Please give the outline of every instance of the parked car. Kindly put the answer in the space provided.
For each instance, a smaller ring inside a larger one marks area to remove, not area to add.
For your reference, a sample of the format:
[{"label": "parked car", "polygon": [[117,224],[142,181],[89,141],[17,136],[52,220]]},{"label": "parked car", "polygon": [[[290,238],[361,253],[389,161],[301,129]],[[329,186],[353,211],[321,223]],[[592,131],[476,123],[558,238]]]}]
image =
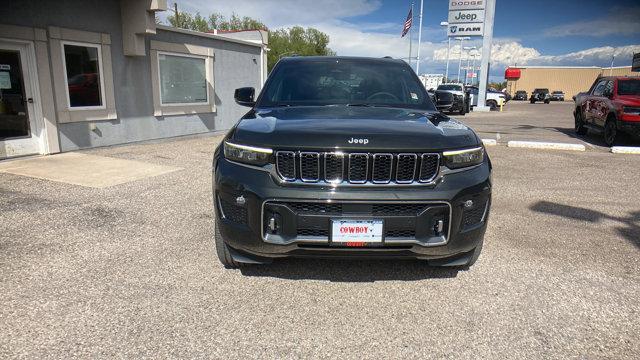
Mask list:
[{"label": "parked car", "polygon": [[454,96],[450,92],[439,90],[429,89],[427,92],[431,99],[434,104],[436,104],[437,109],[441,112],[447,112],[453,106],[454,100]]},{"label": "parked car", "polygon": [[523,90],[517,90],[513,98],[513,100],[518,100],[523,101],[528,99],[527,92]]},{"label": "parked car", "polygon": [[530,99],[529,99],[531,104],[536,103],[534,102],[541,101],[543,102],[548,105],[551,99],[551,96],[548,89],[544,88],[536,88],[532,93]]},{"label": "parked car", "polygon": [[464,85],[459,83],[448,83],[446,84],[442,84],[438,86],[437,90],[450,92],[454,97],[454,103],[449,112],[456,112],[461,115],[464,115],[470,111],[470,104],[469,97],[467,93]]},{"label": "parked car", "polygon": [[[486,106],[490,107],[492,111],[495,110],[506,103],[506,96],[504,93],[497,91],[487,91],[486,98]],[[478,87],[473,86],[468,88],[468,93],[470,98],[471,106],[472,108],[478,105],[478,91],[479,91]]]},{"label": "parked car", "polygon": [[561,91],[553,91],[551,95],[551,101],[564,101],[565,94]]},{"label": "parked car", "polygon": [[480,139],[473,130],[452,118],[439,113],[412,68],[405,61],[382,58],[324,57],[291,57],[281,59],[274,67],[256,100],[254,87],[236,89],[234,96],[237,103],[251,108],[227,134],[215,151],[213,162],[213,195],[215,211],[215,247],[219,259],[225,267],[232,268],[245,264],[266,263],[281,257],[370,257],[409,258],[426,260],[430,265],[468,267],[476,261],[481,251],[491,204],[491,163]]},{"label": "parked car", "polygon": [[589,91],[576,95],[574,115],[576,133],[582,135],[586,133],[589,128],[603,133],[605,143],[609,146],[615,145],[621,132],[633,135],[640,136],[640,77],[599,77],[592,85]]}]

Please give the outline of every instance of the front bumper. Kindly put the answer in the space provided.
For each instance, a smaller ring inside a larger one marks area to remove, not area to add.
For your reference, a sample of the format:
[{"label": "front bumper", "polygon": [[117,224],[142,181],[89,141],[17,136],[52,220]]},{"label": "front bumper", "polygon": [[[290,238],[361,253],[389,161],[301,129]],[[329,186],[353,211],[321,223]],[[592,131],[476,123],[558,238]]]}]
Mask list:
[{"label": "front bumper", "polygon": [[640,116],[634,115],[625,115],[632,121],[626,120],[621,120],[617,122],[618,129],[626,133],[636,137],[640,137]]},{"label": "front bumper", "polygon": [[[434,185],[353,187],[347,186],[281,184],[268,169],[262,170],[228,161],[219,153],[214,162],[213,190],[217,224],[223,238],[236,254],[255,259],[267,259],[281,257],[384,257],[426,259],[430,260],[463,257],[475,248],[484,236],[491,205],[491,165],[487,156],[484,163],[469,170],[444,175]],[[382,219],[385,227],[383,243],[364,247],[335,246],[331,242],[329,220],[338,218]],[[273,216],[278,224],[276,234],[269,229],[269,221]],[[440,233],[436,227],[438,220],[445,221]],[[469,199],[474,203],[470,208],[463,206]]]}]

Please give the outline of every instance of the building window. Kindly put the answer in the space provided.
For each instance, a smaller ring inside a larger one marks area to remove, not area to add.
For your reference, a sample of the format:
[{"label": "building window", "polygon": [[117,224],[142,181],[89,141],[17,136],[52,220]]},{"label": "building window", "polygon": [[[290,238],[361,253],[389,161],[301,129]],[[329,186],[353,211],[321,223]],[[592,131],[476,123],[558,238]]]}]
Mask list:
[{"label": "building window", "polygon": [[67,90],[67,97],[70,110],[93,109],[105,109],[103,77],[101,58],[101,47],[97,45],[80,43],[62,42],[64,67],[65,71],[65,83]]},{"label": "building window", "polygon": [[206,68],[206,57],[192,56],[163,53],[158,53],[161,100],[161,105],[166,105],[205,104],[209,102],[208,97],[208,92]]}]

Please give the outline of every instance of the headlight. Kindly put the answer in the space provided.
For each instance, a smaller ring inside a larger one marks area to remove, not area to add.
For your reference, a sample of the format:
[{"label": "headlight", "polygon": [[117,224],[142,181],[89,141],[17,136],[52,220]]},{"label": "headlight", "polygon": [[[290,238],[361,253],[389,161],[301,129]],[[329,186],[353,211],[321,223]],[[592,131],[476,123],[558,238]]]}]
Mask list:
[{"label": "headlight", "polygon": [[266,165],[272,161],[272,155],[273,151],[271,149],[235,144],[224,141],[224,155],[226,159],[233,161],[259,166]]},{"label": "headlight", "polygon": [[484,158],[484,147],[479,147],[477,148],[470,149],[451,151],[447,151],[443,152],[443,159],[446,166],[451,169],[461,168],[481,164]]}]

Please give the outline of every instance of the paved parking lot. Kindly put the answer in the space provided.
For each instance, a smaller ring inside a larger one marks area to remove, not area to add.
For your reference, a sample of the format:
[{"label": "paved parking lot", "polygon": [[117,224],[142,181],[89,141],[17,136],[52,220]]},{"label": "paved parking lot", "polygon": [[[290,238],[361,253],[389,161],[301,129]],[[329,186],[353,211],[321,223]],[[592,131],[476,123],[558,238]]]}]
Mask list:
[{"label": "paved parking lot", "polygon": [[[604,142],[602,134],[591,131],[583,136],[575,134],[574,127],[573,109],[575,105],[573,101],[553,102],[549,104],[539,103],[531,104],[527,101],[512,101],[506,104],[502,112],[472,112],[462,117],[453,115],[474,128],[482,138],[497,139],[498,143],[505,143],[511,140],[554,142],[580,144],[585,145],[587,150],[604,151],[608,153],[609,149]],[[625,136],[620,139],[620,146],[640,146],[640,140]]]},{"label": "paved parking lot", "polygon": [[[271,358],[586,358],[637,359],[640,355],[640,194],[637,190],[640,156],[611,154],[600,151],[571,152],[516,149],[499,146],[488,148],[495,168],[494,203],[482,257],[470,271],[433,269],[420,262],[285,260],[267,266],[227,271],[217,261],[213,248],[210,161],[219,136],[194,138],[92,150],[83,153],[182,168],[178,171],[110,187],[90,188],[10,174],[0,174],[0,358],[136,357]],[[544,120],[537,131],[519,128],[492,114],[474,114],[466,119],[484,133],[484,119],[501,126],[503,136],[524,137],[535,134],[563,137],[552,119],[522,110],[523,125],[533,125],[535,116]],[[567,104],[553,104],[538,108],[570,110]]]}]

